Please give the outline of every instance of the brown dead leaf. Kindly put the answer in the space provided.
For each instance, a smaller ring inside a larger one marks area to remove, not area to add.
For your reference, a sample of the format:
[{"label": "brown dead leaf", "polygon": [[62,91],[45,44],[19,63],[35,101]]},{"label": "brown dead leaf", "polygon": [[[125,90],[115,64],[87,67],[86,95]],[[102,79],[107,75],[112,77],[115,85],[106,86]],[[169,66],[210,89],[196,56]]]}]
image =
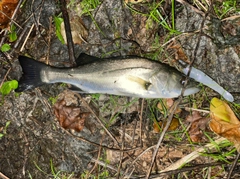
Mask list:
[{"label": "brown dead leaf", "polygon": [[83,128],[85,125],[91,132],[92,130],[92,126],[93,126],[87,119],[90,113],[82,106],[81,105],[79,99],[75,93],[71,91],[67,90],[66,90],[61,93],[60,93],[58,97],[58,101],[54,104],[53,109],[55,116],[56,114],[57,119],[62,127],[66,129],[72,129],[78,132],[80,132]]},{"label": "brown dead leaf", "polygon": [[80,108],[78,107],[70,106],[66,106],[66,102],[63,100],[56,102],[53,108],[54,109],[54,113],[56,116],[61,126],[66,129],[72,129],[78,132],[79,132],[83,129],[85,120],[89,115],[91,113],[87,112],[81,112]]},{"label": "brown dead leaf", "polygon": [[174,50],[175,59],[177,60],[181,59],[180,60],[186,61],[185,62],[189,61],[189,60],[186,54],[182,48],[181,44],[180,44],[175,41],[169,45],[168,48]]},{"label": "brown dead leaf", "polygon": [[[153,127],[153,131],[157,133],[161,132],[160,131],[160,128],[159,127],[163,128],[162,129],[162,131],[165,126],[166,126],[166,122],[163,122],[163,124],[161,120],[159,123],[158,121],[158,125],[156,122],[154,122]],[[168,129],[168,131],[172,131],[176,129],[177,129],[177,128],[179,125],[179,120],[175,118],[173,118],[171,123]]]},{"label": "brown dead leaf", "polygon": [[8,25],[11,19],[13,13],[18,3],[18,0],[1,0],[0,3],[0,28],[6,28]]},{"label": "brown dead leaf", "polygon": [[[88,32],[81,18],[77,16],[74,16],[70,21],[71,31],[74,44],[79,44],[79,46],[82,42],[86,42],[86,40],[88,36]],[[61,27],[61,33],[64,39],[65,43],[67,43],[67,41],[65,31],[64,22],[62,22]]]},{"label": "brown dead leaf", "polygon": [[[157,105],[157,107],[163,115],[164,114],[165,114],[167,110],[169,114],[170,113],[172,112],[172,107],[171,109],[172,105],[173,107],[174,101],[172,98],[168,98],[166,99],[162,99],[162,103],[159,102]],[[174,114],[177,114],[181,112],[182,110],[179,108],[178,107]]]},{"label": "brown dead leaf", "polygon": [[217,98],[213,98],[211,101],[210,108],[210,114],[211,120],[209,124],[210,127],[212,131],[225,138],[234,143],[235,146],[238,152],[240,152],[240,123],[238,119],[235,115],[231,108],[228,105],[228,104],[221,100]]},{"label": "brown dead leaf", "polygon": [[199,112],[198,111],[194,111],[189,115],[187,116],[186,120],[191,123],[191,126],[189,130],[189,135],[193,143],[194,142],[201,142],[203,138],[203,132],[206,128],[207,124],[209,120],[208,118],[201,116]]}]

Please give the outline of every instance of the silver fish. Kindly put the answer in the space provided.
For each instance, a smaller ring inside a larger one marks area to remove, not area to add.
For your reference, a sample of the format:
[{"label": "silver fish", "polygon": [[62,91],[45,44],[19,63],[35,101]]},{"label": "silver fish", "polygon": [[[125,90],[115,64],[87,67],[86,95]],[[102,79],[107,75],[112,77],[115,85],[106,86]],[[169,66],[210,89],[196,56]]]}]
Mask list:
[{"label": "silver fish", "polygon": [[[138,57],[116,58],[99,59],[95,57],[87,55],[83,53],[78,57],[77,62],[78,66],[73,68],[60,68],[52,67],[36,61],[30,58],[22,56],[18,57],[23,70],[23,76],[21,77],[17,91],[23,91],[31,89],[46,83],[58,83],[58,82],[71,84],[77,88],[80,93],[98,93],[145,98],[174,98],[180,96],[183,87],[183,83],[185,79],[185,75],[173,68],[165,64],[155,61]],[[196,93],[199,91],[196,81],[189,80],[188,84],[184,92],[184,96]]]}]

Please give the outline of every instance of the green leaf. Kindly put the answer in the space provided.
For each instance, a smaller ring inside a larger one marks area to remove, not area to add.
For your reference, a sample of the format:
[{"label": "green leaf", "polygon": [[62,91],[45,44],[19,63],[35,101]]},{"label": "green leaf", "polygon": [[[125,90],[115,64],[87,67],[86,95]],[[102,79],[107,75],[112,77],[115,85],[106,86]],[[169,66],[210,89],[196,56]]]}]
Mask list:
[{"label": "green leaf", "polygon": [[10,125],[11,121],[7,121],[5,127],[6,128]]},{"label": "green leaf", "polygon": [[10,42],[14,42],[17,38],[16,27],[13,23],[10,28],[10,31],[8,37],[9,35],[9,40]]},{"label": "green leaf", "polygon": [[14,42],[17,38],[17,36],[16,31],[12,31],[9,35],[9,40],[10,42]]},{"label": "green leaf", "polygon": [[10,28],[11,33],[12,32],[16,30],[16,27],[13,23]]},{"label": "green leaf", "polygon": [[14,80],[10,81],[8,81],[3,83],[2,87],[0,88],[0,92],[2,95],[6,95],[10,93],[12,89],[13,90],[16,89],[18,86],[18,81]]},{"label": "green leaf", "polygon": [[63,23],[63,19],[55,16],[54,19],[56,30],[56,34],[58,38],[61,42],[63,44],[65,44],[65,42],[62,36],[61,31],[61,23]]},{"label": "green leaf", "polygon": [[10,50],[11,48],[9,44],[3,44],[1,47],[1,51],[4,52],[6,52]]}]

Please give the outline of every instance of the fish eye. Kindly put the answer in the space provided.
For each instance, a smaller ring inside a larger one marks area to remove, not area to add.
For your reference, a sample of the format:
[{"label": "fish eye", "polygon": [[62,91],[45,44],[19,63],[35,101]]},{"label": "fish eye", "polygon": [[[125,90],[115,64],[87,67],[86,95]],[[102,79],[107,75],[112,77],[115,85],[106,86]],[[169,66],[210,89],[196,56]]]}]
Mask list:
[{"label": "fish eye", "polygon": [[180,81],[180,84],[183,85],[184,85],[185,81],[186,81],[186,77],[182,77]]},{"label": "fish eye", "polygon": [[145,84],[145,89],[148,90],[148,89],[151,84],[152,83],[148,82],[146,83]]}]

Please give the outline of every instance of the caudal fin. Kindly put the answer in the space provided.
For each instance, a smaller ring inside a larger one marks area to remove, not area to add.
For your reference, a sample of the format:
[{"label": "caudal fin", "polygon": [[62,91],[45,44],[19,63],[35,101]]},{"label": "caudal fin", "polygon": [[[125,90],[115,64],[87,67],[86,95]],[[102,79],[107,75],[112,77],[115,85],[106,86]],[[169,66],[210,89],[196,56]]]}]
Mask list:
[{"label": "caudal fin", "polygon": [[42,69],[46,67],[47,66],[43,63],[36,61],[33,59],[23,56],[19,56],[19,61],[22,68],[23,74],[19,81],[19,83],[18,88],[14,91],[19,92],[20,92],[35,88],[44,84],[44,82],[42,82],[40,74]]}]

